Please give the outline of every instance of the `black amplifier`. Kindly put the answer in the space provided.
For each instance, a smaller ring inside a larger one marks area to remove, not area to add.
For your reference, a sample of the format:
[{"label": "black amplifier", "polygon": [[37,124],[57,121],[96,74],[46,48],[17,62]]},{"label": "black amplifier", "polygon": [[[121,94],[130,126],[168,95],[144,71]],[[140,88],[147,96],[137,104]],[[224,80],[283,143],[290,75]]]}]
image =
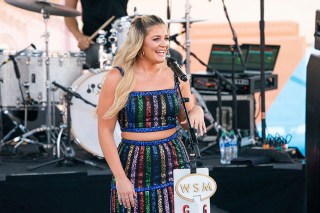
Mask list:
[{"label": "black amplifier", "polygon": [[[219,80],[216,74],[207,72],[205,73],[201,73],[191,74],[191,86],[197,90],[201,93],[208,93],[217,92],[220,84],[221,92],[232,92],[232,88],[231,85],[223,80]],[[260,75],[256,75],[252,76],[235,76],[235,85],[237,88],[236,94],[253,94],[261,91],[261,79]],[[274,90],[278,88],[278,74],[269,74],[265,76],[265,91]],[[222,76],[232,84],[232,79],[229,75],[228,77]]]}]

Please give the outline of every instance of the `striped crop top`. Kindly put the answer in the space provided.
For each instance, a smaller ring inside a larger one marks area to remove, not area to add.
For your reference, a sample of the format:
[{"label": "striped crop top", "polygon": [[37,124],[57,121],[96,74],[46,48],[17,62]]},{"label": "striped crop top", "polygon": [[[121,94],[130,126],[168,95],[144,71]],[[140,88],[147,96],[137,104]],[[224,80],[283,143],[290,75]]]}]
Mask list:
[{"label": "striped crop top", "polygon": [[[123,109],[119,111],[118,117],[118,121],[120,125],[121,131],[126,132],[150,132],[161,131],[169,129],[176,127],[177,123],[176,117],[178,116],[180,109],[180,103],[176,88],[170,89],[151,91],[134,91],[129,94],[128,100],[126,105]],[[124,74],[122,69],[118,67],[115,67],[120,71],[122,75]]]}]

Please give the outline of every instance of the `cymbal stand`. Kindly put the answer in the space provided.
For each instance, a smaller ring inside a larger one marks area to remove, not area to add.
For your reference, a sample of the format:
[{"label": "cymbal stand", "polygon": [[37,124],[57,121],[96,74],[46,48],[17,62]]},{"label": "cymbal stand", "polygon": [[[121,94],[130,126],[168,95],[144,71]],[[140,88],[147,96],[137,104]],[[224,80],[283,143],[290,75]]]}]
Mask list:
[{"label": "cymbal stand", "polygon": [[19,142],[18,145],[20,145],[22,141],[26,140],[27,141],[33,142],[25,137],[27,137],[38,132],[46,131],[47,140],[47,144],[42,147],[48,149],[49,158],[50,157],[55,154],[53,149],[51,154],[50,149],[54,148],[53,147],[53,143],[51,135],[52,131],[54,128],[52,122],[52,105],[51,90],[52,92],[50,77],[50,68],[49,47],[49,40],[50,34],[48,31],[48,23],[50,16],[50,14],[46,11],[44,7],[41,9],[41,13],[43,16],[43,18],[45,26],[45,31],[42,37],[44,37],[45,43],[45,60],[46,80],[45,84],[46,90],[46,96],[47,100],[45,105],[46,111],[46,122],[45,127],[43,127],[37,128],[26,133],[21,136],[14,139],[15,142]]},{"label": "cymbal stand", "polygon": [[43,15],[43,17],[45,25],[45,32],[43,36],[45,40],[45,51],[46,55],[45,57],[46,77],[46,96],[47,100],[46,111],[46,123],[47,131],[46,129],[47,138],[47,142],[48,148],[52,146],[51,139],[51,130],[52,126],[51,115],[52,117],[51,110],[51,88],[50,75],[50,71],[49,64],[50,66],[49,51],[49,39],[50,33],[49,35],[47,24],[48,26],[48,21],[50,16],[49,13],[46,12],[44,8],[42,8],[41,12]]},{"label": "cymbal stand", "polygon": [[186,69],[186,73],[189,74],[190,74],[190,43],[191,45],[190,38],[190,10],[191,6],[190,4],[190,0],[186,0],[185,11],[185,16],[186,22],[185,26],[186,44],[186,49],[185,47],[186,53],[186,65],[185,63]]}]

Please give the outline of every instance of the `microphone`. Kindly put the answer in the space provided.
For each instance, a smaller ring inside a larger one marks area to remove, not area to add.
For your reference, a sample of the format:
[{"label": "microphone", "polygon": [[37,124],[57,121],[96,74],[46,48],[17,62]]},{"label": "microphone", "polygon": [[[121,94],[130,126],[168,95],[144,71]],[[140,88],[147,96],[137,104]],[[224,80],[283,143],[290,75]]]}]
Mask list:
[{"label": "microphone", "polygon": [[188,80],[187,76],[182,70],[180,66],[177,62],[175,58],[167,56],[166,58],[167,62],[167,66],[171,68],[171,69],[178,78],[185,82]]},{"label": "microphone", "polygon": [[27,47],[22,50],[18,52],[14,55],[11,55],[3,62],[2,63],[0,66],[0,67],[5,64],[12,60],[17,56],[19,56],[22,52],[26,51],[29,47],[31,47],[36,50],[37,49],[35,45],[31,43],[31,44],[27,46]]},{"label": "microphone", "polygon": [[176,36],[177,37],[180,35],[184,34],[185,32],[186,31],[182,31],[182,32],[174,34],[174,35],[169,36],[169,40],[176,40]]}]

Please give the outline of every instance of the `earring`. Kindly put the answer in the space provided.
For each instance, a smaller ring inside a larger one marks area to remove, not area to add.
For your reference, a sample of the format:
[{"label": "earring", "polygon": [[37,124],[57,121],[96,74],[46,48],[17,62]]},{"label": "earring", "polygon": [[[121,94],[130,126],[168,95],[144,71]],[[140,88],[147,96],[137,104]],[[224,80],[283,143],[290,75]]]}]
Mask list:
[{"label": "earring", "polygon": [[142,48],[139,52],[140,57],[141,56],[144,56],[145,53],[143,49]]}]

